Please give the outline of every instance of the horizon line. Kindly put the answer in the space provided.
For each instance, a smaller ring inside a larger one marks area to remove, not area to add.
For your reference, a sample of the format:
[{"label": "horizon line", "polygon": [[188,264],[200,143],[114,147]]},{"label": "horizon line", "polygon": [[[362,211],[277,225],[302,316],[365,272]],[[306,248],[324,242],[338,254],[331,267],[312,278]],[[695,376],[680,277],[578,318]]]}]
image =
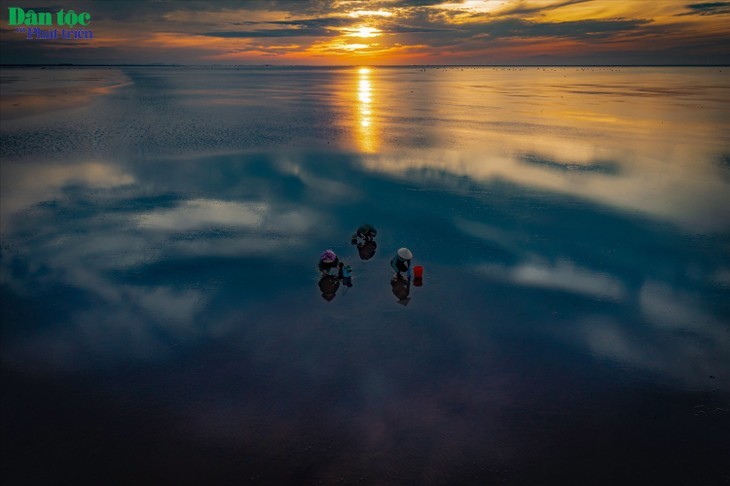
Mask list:
[{"label": "horizon line", "polygon": [[195,64],[161,63],[90,63],[86,64],[70,63],[0,63],[0,67],[225,67],[248,68],[349,68],[357,67],[388,68],[418,67],[422,68],[459,67],[730,67],[730,64],[686,64],[587,64],[568,63],[522,64],[390,64],[386,65],[372,64],[324,65],[294,64]]}]

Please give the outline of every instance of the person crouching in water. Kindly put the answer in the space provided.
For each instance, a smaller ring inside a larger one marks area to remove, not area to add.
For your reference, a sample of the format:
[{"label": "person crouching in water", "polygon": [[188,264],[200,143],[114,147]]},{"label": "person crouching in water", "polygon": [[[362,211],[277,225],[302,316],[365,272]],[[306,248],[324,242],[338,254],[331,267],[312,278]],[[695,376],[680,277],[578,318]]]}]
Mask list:
[{"label": "person crouching in water", "polygon": [[368,260],[374,256],[377,246],[377,244],[374,239],[377,234],[377,230],[372,225],[364,224],[357,229],[357,232],[352,235],[351,243],[357,246],[358,252],[360,257],[363,261]]},{"label": "person crouching in water", "polygon": [[368,224],[363,224],[358,228],[356,233],[353,236],[353,244],[357,242],[357,238],[360,238],[366,241],[370,241],[377,235],[377,231],[372,225]]},{"label": "person crouching in water", "polygon": [[408,280],[412,279],[411,278],[411,261],[413,256],[410,250],[406,248],[400,248],[395,256],[390,263],[391,267],[395,270],[397,278],[404,278],[401,274],[403,272],[407,274]]},{"label": "person crouching in water", "polygon": [[327,249],[321,254],[319,259],[318,268],[322,275],[329,275],[331,270],[337,270],[339,267],[339,259],[332,249]]}]

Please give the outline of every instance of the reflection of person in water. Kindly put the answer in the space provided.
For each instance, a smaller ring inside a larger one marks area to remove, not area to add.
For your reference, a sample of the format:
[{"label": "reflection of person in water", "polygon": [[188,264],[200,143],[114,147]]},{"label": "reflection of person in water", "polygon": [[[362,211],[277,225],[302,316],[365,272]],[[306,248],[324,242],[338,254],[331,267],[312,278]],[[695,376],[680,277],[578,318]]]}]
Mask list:
[{"label": "reflection of person in water", "polygon": [[367,260],[373,257],[375,253],[377,247],[377,243],[373,240],[367,240],[357,244],[357,247],[359,255],[362,260]]},{"label": "reflection of person in water", "polygon": [[377,230],[372,226],[368,224],[363,224],[358,229],[356,233],[352,237],[352,243],[357,245],[359,255],[362,260],[367,260],[373,257],[377,248],[377,244],[374,240],[374,238],[377,234]]},{"label": "reflection of person in water", "polygon": [[400,272],[406,272],[409,281],[411,278],[411,261],[413,256],[410,250],[406,248],[400,248],[395,256],[390,263],[391,267],[395,270],[397,279],[403,278]]},{"label": "reflection of person in water", "polygon": [[393,294],[398,298],[398,302],[404,306],[409,304],[410,298],[409,296],[410,292],[410,279],[407,280],[397,276],[393,276],[391,280],[391,285]]},{"label": "reflection of person in water", "polygon": [[329,275],[331,270],[337,269],[340,262],[336,254],[330,249],[326,249],[320,256],[318,266],[319,271],[324,275]]},{"label": "reflection of person in water", "polygon": [[325,300],[330,301],[334,299],[340,284],[339,280],[336,276],[327,274],[323,274],[318,283],[322,296]]}]

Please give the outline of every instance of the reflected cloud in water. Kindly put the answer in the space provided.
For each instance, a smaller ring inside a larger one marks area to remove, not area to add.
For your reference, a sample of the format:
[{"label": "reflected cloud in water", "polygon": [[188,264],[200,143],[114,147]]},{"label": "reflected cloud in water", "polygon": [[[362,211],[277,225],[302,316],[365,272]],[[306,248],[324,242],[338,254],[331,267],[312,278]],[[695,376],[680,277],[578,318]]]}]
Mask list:
[{"label": "reflected cloud in water", "polygon": [[[645,226],[630,213],[606,211],[604,206],[587,206],[553,192],[525,191],[476,178],[467,190],[440,185],[438,207],[431,206],[431,191],[410,191],[406,203],[412,220],[389,216],[394,206],[403,205],[403,183],[362,168],[360,158],[340,159],[336,170],[322,170],[333,165],[323,153],[299,158],[240,154],[209,158],[205,161],[167,162],[119,168],[92,165],[85,178],[74,176],[74,168],[48,170],[48,182],[33,203],[23,191],[2,195],[10,207],[24,208],[7,222],[1,274],[7,288],[31,300],[44,288],[75,294],[79,303],[90,299],[93,305],[71,305],[59,322],[29,339],[4,343],[4,359],[16,362],[46,363],[56,367],[76,366],[80,348],[104,361],[130,353],[145,359],[167,356],[176,342],[192,342],[205,336],[239,335],[258,318],[259,307],[289,294],[291,302],[277,307],[281,319],[311,318],[313,303],[305,296],[315,284],[311,261],[320,248],[341,241],[337,252],[356,267],[358,289],[330,303],[334,315],[359,302],[371,309],[360,317],[376,320],[392,304],[393,294],[402,302],[410,296],[382,282],[391,276],[382,252],[362,261],[348,239],[354,223],[349,215],[379,216],[379,246],[396,247],[404,234],[415,240],[429,270],[429,279],[408,309],[421,306],[432,311],[456,296],[478,304],[464,317],[464,324],[481,312],[505,311],[522,300],[534,302],[519,319],[536,334],[555,335],[555,329],[541,325],[555,311],[579,325],[565,339],[596,354],[691,384],[704,378],[635,359],[629,350],[647,340],[658,343],[689,333],[695,334],[686,357],[696,370],[705,370],[730,350],[720,316],[727,310],[706,291],[723,292],[721,259],[712,240],[689,240],[668,226]],[[317,188],[331,182],[342,197],[338,207]],[[266,181],[286,180],[287,191],[270,191],[266,184],[258,184],[263,173]],[[483,298],[494,291],[512,296],[504,302]],[[173,164],[184,178],[167,177]],[[429,188],[430,174],[424,174],[420,184]],[[662,345],[654,351],[670,361]],[[42,193],[54,195],[53,203],[42,200]],[[366,197],[346,197],[359,191]],[[667,242],[656,249],[655,239]],[[411,183],[422,176],[412,172]],[[620,177],[601,173],[595,177]],[[491,334],[489,327],[477,332]]]},{"label": "reflected cloud in water", "polygon": [[16,215],[36,204],[53,199],[61,194],[61,190],[65,187],[76,185],[97,189],[108,189],[116,187],[130,185],[136,182],[134,178],[121,167],[115,164],[99,161],[75,163],[49,163],[35,164],[31,167],[20,165],[9,165],[3,164],[0,168],[1,179],[0,186],[3,196],[0,208],[0,219],[3,229],[9,220]]},{"label": "reflected cloud in water", "polygon": [[[684,71],[664,81],[666,72],[638,71],[636,84],[622,85],[608,72],[580,79],[568,70],[508,74],[498,70],[291,70],[282,75],[256,69],[245,76],[232,70],[129,70],[134,83],[98,99],[96,107],[110,110],[85,153],[38,117],[3,129],[1,283],[3,338],[0,344],[3,368],[50,377],[100,376],[90,392],[162,410],[177,440],[256,447],[258,451],[305,450],[300,437],[316,437],[317,444],[344,444],[330,471],[377,467],[383,450],[415,471],[423,471],[415,456],[447,469],[458,460],[493,458],[502,465],[545,453],[587,423],[586,436],[573,440],[571,452],[597,442],[594,431],[617,427],[656,431],[629,408],[639,401],[664,410],[664,425],[684,420],[683,407],[699,396],[720,404],[730,392],[729,180],[717,154],[727,154],[725,97],[701,112],[693,104],[727,91],[708,76]],[[355,286],[326,301],[314,263],[323,248],[332,248],[353,270]],[[390,286],[389,258],[404,244],[413,249],[428,276],[421,287]],[[353,245],[352,230],[365,221],[377,227],[377,248]],[[58,154],[30,150],[36,139],[44,139]],[[210,103],[201,84],[211,84],[210,98],[238,101]],[[80,125],[67,129],[78,134],[92,131]]]},{"label": "reflected cloud in water", "polygon": [[537,262],[523,263],[517,266],[509,267],[494,265],[484,265],[477,268],[476,272],[490,278],[494,278],[512,283],[519,286],[536,287],[579,294],[597,298],[617,301],[622,299],[624,295],[624,290],[620,282],[609,275],[593,272],[587,269],[577,267],[569,261],[558,261],[555,265],[543,264]]},{"label": "reflected cloud in water", "polygon": [[204,230],[214,228],[257,227],[263,223],[263,214],[268,207],[262,203],[238,203],[234,202],[200,199],[185,201],[176,208],[158,210],[138,216],[137,223],[139,227],[147,229],[173,231]]},{"label": "reflected cloud in water", "polygon": [[[427,70],[423,73],[377,70],[380,116],[378,120],[385,137],[376,154],[364,159],[365,167],[414,181],[421,181],[465,177],[480,182],[504,180],[526,187],[573,195],[605,205],[680,224],[691,231],[706,232],[725,231],[730,225],[730,185],[715,160],[728,151],[726,132],[730,131],[730,90],[726,74],[712,69],[630,69],[630,84],[623,73],[600,68],[591,73],[569,68],[482,69]],[[426,132],[430,141],[408,138]]]},{"label": "reflected cloud in water", "polygon": [[[707,160],[698,160],[696,155],[694,164],[682,164],[683,157],[690,154],[679,154],[679,160],[662,161],[649,154],[623,154],[631,163],[603,165],[592,160],[584,161],[570,159],[562,163],[524,163],[525,159],[535,160],[534,155],[522,153],[518,147],[514,147],[515,155],[506,155],[502,149],[491,153],[420,151],[407,155],[366,157],[362,164],[368,169],[393,175],[407,181],[436,185],[447,191],[457,191],[467,194],[479,191],[479,185],[497,181],[506,181],[521,187],[543,191],[549,198],[551,194],[573,196],[617,210],[677,224],[692,232],[707,233],[722,232],[730,228],[730,183],[719,178],[715,167]],[[474,183],[459,188],[463,181],[462,177]],[[545,154],[541,160],[551,160]]]},{"label": "reflected cloud in water", "polygon": [[[37,329],[31,336],[2,346],[4,362],[62,369],[90,365],[89,359],[105,362],[132,357],[148,360],[168,356],[171,344],[209,336],[209,315],[202,312],[221,292],[222,281],[243,269],[259,266],[262,273],[274,269],[276,279],[284,277],[280,266],[290,264],[285,254],[304,245],[308,234],[323,220],[317,211],[307,207],[296,207],[282,198],[245,195],[253,201],[233,201],[202,197],[187,199],[181,194],[148,191],[150,182],[176,185],[166,174],[170,167],[160,160],[157,172],[132,173],[118,165],[101,163],[12,165],[8,170],[16,184],[3,193],[3,235],[4,247],[0,275],[6,290],[17,295],[21,302],[51,293],[36,311]],[[67,294],[73,297],[63,305],[68,310],[52,324],[42,325],[46,306],[56,306]],[[258,276],[253,272],[250,280],[273,286],[271,273]],[[305,188],[311,180],[303,169],[300,185]],[[204,268],[203,272],[184,270],[187,265]],[[221,264],[220,258],[232,259],[239,264]],[[189,179],[184,179],[185,191],[189,191]],[[287,163],[277,164],[286,172]]]}]

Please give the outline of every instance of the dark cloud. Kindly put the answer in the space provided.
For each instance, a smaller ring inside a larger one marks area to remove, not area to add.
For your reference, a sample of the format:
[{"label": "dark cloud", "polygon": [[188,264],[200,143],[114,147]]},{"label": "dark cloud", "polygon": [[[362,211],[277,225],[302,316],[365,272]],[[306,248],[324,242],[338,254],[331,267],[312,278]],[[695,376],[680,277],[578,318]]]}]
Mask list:
[{"label": "dark cloud", "polygon": [[423,33],[446,32],[458,32],[458,29],[427,27],[400,25],[392,25],[380,27],[383,32],[396,34],[401,33]]},{"label": "dark cloud", "polygon": [[197,34],[202,36],[229,38],[265,38],[288,37],[330,37],[340,33],[334,28],[350,26],[354,23],[353,19],[341,17],[321,17],[308,19],[295,19],[268,21],[245,21],[232,23],[232,25],[248,27],[269,26],[286,26],[291,28],[271,28],[248,30],[242,30],[210,31]]},{"label": "dark cloud", "polygon": [[333,17],[322,17],[320,18],[290,20],[274,21],[268,23],[279,25],[294,25],[308,27],[334,27],[350,25],[354,22],[351,18]]},{"label": "dark cloud", "polygon": [[143,22],[150,21],[159,22],[167,14],[177,11],[211,11],[224,10],[234,3],[225,1],[212,4],[204,1],[194,0],[183,2],[177,2],[170,0],[152,0],[144,2],[133,2],[118,0],[109,0],[102,2],[95,0],[76,0],[58,8],[72,8],[78,11],[86,11],[90,13],[93,21],[108,20],[119,22]]},{"label": "dark cloud", "polygon": [[541,156],[533,153],[522,155],[518,160],[521,162],[552,170],[563,171],[571,171],[579,173],[594,173],[614,176],[620,174],[620,165],[614,161],[602,160],[592,161],[580,164],[563,162],[554,160],[548,157]]},{"label": "dark cloud", "polygon": [[[164,21],[165,15],[177,12],[218,12],[247,10],[248,11],[273,11],[288,12],[294,15],[320,15],[324,12],[332,12],[336,10],[337,0],[319,0],[311,1],[289,0],[217,0],[213,2],[205,0],[148,0],[144,1],[114,0],[71,0],[63,4],[44,4],[43,0],[38,0],[33,4],[35,11],[56,11],[60,9],[73,9],[77,11],[88,11],[92,16],[92,20],[110,20],[120,22],[128,21],[141,22],[153,21],[157,22]],[[22,2],[8,3],[8,6],[23,6]],[[3,8],[5,12],[7,2],[3,1]]]},{"label": "dark cloud", "polygon": [[695,14],[702,15],[713,15],[730,14],[730,2],[709,2],[689,4],[685,7],[691,11],[680,15],[691,15]]},{"label": "dark cloud", "polygon": [[515,6],[507,10],[500,12],[500,15],[526,15],[553,10],[567,6],[588,2],[592,0],[566,0],[559,3],[548,5],[527,5],[522,2],[517,3]]},{"label": "dark cloud", "polygon": [[[291,29],[264,29],[233,31],[220,31],[206,32],[199,35],[215,37],[239,37],[243,38],[256,37],[295,37],[330,36],[340,34],[340,32],[334,29],[351,27],[362,24],[361,20],[348,17],[323,17],[319,18],[282,20],[276,21],[251,21],[237,22],[232,25],[245,26],[253,26],[274,25],[291,26]],[[457,29],[424,25],[406,25],[386,21],[376,27],[382,32],[392,34],[419,33],[448,32],[455,32]]]},{"label": "dark cloud", "polygon": [[530,38],[552,37],[585,40],[604,38],[620,33],[633,32],[638,32],[645,28],[651,21],[636,19],[597,20],[586,20],[562,22],[539,23],[515,18],[501,19],[471,27],[472,31],[480,34],[484,37],[493,38],[519,37]]},{"label": "dark cloud", "polygon": [[[396,5],[391,2],[386,1],[374,2],[363,0],[359,2],[352,2],[355,4],[361,4],[361,8],[364,10],[376,10],[379,8],[384,8],[398,6],[396,7],[403,8],[428,7],[445,3],[446,0],[406,0],[398,1]],[[457,0],[457,2],[464,0]]]},{"label": "dark cloud", "polygon": [[294,28],[292,29],[267,29],[248,31],[218,31],[199,33],[198,35],[210,37],[231,38],[260,38],[264,37],[268,38],[287,37],[325,37],[338,35],[339,33],[331,30],[315,28]]}]

